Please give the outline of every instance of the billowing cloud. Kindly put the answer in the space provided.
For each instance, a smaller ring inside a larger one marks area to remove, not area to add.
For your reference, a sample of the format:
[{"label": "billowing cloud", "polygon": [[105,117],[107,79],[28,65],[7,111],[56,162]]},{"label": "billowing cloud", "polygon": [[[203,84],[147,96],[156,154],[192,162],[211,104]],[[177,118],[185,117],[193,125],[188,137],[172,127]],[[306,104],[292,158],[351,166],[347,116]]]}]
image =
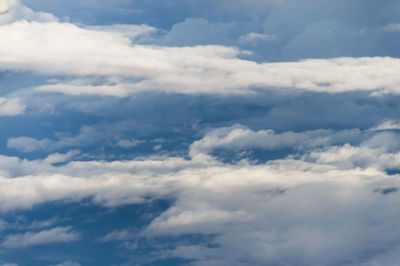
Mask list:
[{"label": "billowing cloud", "polygon": [[[194,260],[200,265],[209,265],[212,261],[224,264],[238,264],[241,260],[254,265],[273,264],[283,261],[288,264],[301,260],[304,265],[337,264],[355,257],[360,258],[363,263],[368,263],[382,252],[392,250],[392,243],[395,239],[396,223],[364,223],[367,216],[369,221],[397,220],[392,211],[399,204],[396,190],[399,186],[396,175],[386,174],[386,170],[398,167],[400,160],[398,149],[394,152],[385,148],[386,137],[380,139],[381,131],[365,131],[374,132],[359,146],[344,145],[331,147],[329,142],[322,142],[323,148],[316,148],[301,155],[254,165],[245,160],[234,164],[225,164],[212,157],[206,152],[189,160],[177,157],[152,157],[126,161],[77,161],[58,166],[52,165],[50,160],[29,161],[6,157],[1,158],[3,173],[0,179],[0,207],[3,211],[32,207],[36,204],[59,200],[80,200],[91,196],[93,203],[109,206],[118,206],[131,203],[145,202],[150,198],[173,197],[173,205],[154,220],[139,234],[143,237],[175,236],[191,234],[218,235],[212,239],[212,248],[207,243],[187,247],[179,246],[167,251],[170,256]],[[210,143],[210,138],[217,130],[196,143],[209,143],[208,147],[214,146],[230,148],[235,145],[252,147],[273,141],[278,146],[286,142],[286,135],[273,135],[268,131],[252,132],[242,127],[219,130],[230,132]],[[115,231],[103,237],[103,241],[131,241],[130,230]],[[5,242],[9,247],[24,243],[32,243],[31,233],[6,238]],[[318,131],[303,134],[317,134],[329,139],[337,138],[341,134],[328,131]],[[314,239],[306,245],[299,239]],[[368,250],[371,256],[361,257]],[[382,144],[377,147],[372,144],[377,141]]]}]

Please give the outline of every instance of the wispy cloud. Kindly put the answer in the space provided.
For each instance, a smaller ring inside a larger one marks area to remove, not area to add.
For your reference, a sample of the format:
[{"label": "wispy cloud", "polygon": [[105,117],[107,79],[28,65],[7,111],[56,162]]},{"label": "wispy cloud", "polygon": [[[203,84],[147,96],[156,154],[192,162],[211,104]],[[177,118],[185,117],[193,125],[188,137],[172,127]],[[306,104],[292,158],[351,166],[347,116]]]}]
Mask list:
[{"label": "wispy cloud", "polygon": [[23,234],[7,235],[1,246],[8,248],[23,248],[29,246],[39,245],[52,243],[63,242],[69,242],[77,240],[80,236],[78,234],[72,231],[70,227],[56,227],[54,228],[37,232],[28,232]]}]

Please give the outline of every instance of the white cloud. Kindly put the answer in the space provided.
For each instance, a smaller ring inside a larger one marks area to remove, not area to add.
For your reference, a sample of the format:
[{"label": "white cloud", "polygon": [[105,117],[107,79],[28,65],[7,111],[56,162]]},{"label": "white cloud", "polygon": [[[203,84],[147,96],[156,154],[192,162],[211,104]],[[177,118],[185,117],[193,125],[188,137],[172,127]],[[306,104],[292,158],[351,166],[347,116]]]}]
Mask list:
[{"label": "white cloud", "polygon": [[[149,198],[173,198],[173,205],[154,220],[144,231],[136,232],[129,229],[111,232],[100,240],[107,241],[131,241],[132,235],[148,237],[193,234],[215,235],[212,248],[200,245],[192,247],[188,253],[182,252],[182,246],[170,251],[170,255],[197,260],[199,264],[215,260],[226,266],[242,260],[254,265],[274,264],[284,261],[287,265],[300,260],[309,265],[340,264],[343,258],[348,259],[364,252],[378,252],[391,249],[393,241],[397,241],[399,216],[395,215],[400,198],[395,188],[400,187],[397,175],[387,175],[384,170],[400,166],[400,154],[381,147],[376,147],[369,142],[384,141],[388,138],[372,139],[382,132],[372,132],[368,139],[359,146],[344,145],[332,146],[328,140],[315,150],[306,150],[303,156],[290,156],[284,159],[269,161],[262,164],[252,165],[245,161],[234,164],[225,164],[209,156],[205,148],[201,156],[196,156],[189,160],[177,157],[151,157],[127,161],[75,161],[55,167],[49,160],[28,161],[4,156],[0,158],[0,167],[3,172],[0,179],[0,210],[5,211],[31,207],[36,204],[58,200],[79,200],[90,197],[94,203],[109,206],[144,202]],[[235,151],[240,147],[261,145],[270,138],[270,131],[253,132],[244,128],[236,127],[224,129],[228,134],[217,135],[216,141]],[[7,238],[4,243],[9,246],[34,244],[47,237],[31,237],[32,232]],[[339,132],[323,131],[327,138],[336,139]],[[278,134],[272,141],[282,142]],[[197,143],[206,143],[207,136]]]},{"label": "white cloud", "polygon": [[51,151],[62,148],[67,147],[72,147],[89,145],[97,141],[104,140],[109,136],[107,134],[103,134],[98,131],[98,129],[86,126],[81,128],[79,135],[73,136],[74,137],[66,136],[60,136],[58,140],[53,140],[46,138],[38,140],[34,138],[22,136],[22,137],[9,138],[7,142],[7,148],[11,149],[15,149],[27,153],[37,151]]},{"label": "white cloud", "polygon": [[72,150],[70,151],[69,151],[65,154],[56,153],[52,154],[45,158],[44,162],[52,164],[62,163],[66,162],[70,160],[77,155],[79,155],[81,152],[78,150]]},{"label": "white cloud", "polygon": [[53,142],[51,140],[47,139],[37,140],[33,138],[27,137],[18,137],[16,138],[10,138],[7,142],[7,148],[11,148],[19,150],[25,152],[32,152],[38,150],[44,150],[51,146]]},{"label": "white cloud", "polygon": [[121,35],[132,39],[136,39],[145,35],[148,35],[156,32],[157,30],[156,28],[146,25],[131,25],[119,24],[109,25],[103,26],[87,26],[86,29],[98,31],[103,31],[111,33],[115,33],[117,35]]},{"label": "white cloud", "polygon": [[128,230],[117,230],[107,234],[99,239],[102,241],[123,241],[133,239],[137,236],[138,232],[136,232]]},{"label": "white cloud", "polygon": [[21,101],[17,98],[6,98],[0,97],[0,116],[13,116],[23,114],[25,111],[26,106],[20,102]]},{"label": "white cloud", "polygon": [[11,4],[9,0],[0,0],[0,14],[4,14],[4,13],[8,12],[11,7]]},{"label": "white cloud", "polygon": [[255,42],[262,41],[264,42],[269,41],[273,41],[277,39],[277,37],[273,35],[270,35],[252,32],[239,37],[239,42]]},{"label": "white cloud", "polygon": [[21,20],[46,22],[53,21],[58,21],[58,19],[53,15],[49,13],[43,12],[36,12],[29,8],[21,4],[19,0],[1,0],[3,4],[2,6],[5,11],[7,7],[8,12],[0,16],[0,26]]},{"label": "white cloud", "polygon": [[51,84],[39,87],[38,90],[62,92],[68,94],[91,94],[124,96],[138,92],[150,90],[185,93],[210,93],[214,94],[247,93],[260,88],[285,88],[334,93],[347,91],[364,90],[380,93],[399,93],[400,76],[397,71],[400,67],[400,59],[384,57],[366,58],[353,58],[317,59],[283,63],[258,63],[236,58],[240,51],[234,48],[219,46],[171,47],[132,45],[130,40],[117,32],[100,31],[90,30],[66,23],[51,22],[47,23],[21,21],[0,27],[0,35],[8,36],[0,45],[0,68],[11,70],[27,70],[50,75],[105,76],[111,78],[106,83],[94,86],[92,81],[83,79],[78,82]]},{"label": "white cloud", "polygon": [[56,227],[51,229],[38,232],[29,232],[22,234],[8,235],[5,239],[2,244],[4,247],[11,248],[23,248],[29,246],[45,244],[61,242],[69,242],[74,241],[78,239],[78,234],[72,231],[70,227]]},{"label": "white cloud", "polygon": [[131,148],[137,146],[137,145],[142,143],[145,141],[141,140],[133,139],[128,140],[130,139],[125,139],[118,141],[117,144],[119,147],[126,148]]},{"label": "white cloud", "polygon": [[400,30],[400,23],[392,23],[394,24],[389,24],[383,27],[384,30],[390,32],[399,32]]},{"label": "white cloud", "polygon": [[77,262],[69,260],[67,261],[66,261],[62,263],[55,265],[51,265],[54,266],[80,266],[81,264]]},{"label": "white cloud", "polygon": [[396,120],[387,120],[376,126],[371,128],[370,131],[390,130],[396,130],[400,129],[400,121]]},{"label": "white cloud", "polygon": [[342,144],[362,137],[362,133],[359,129],[337,131],[323,129],[301,132],[288,132],[276,133],[272,130],[264,130],[254,131],[242,125],[237,125],[229,127],[220,128],[210,131],[201,139],[193,143],[190,147],[190,152],[191,156],[195,156],[211,152],[215,149],[222,148],[230,150],[238,150],[248,148],[259,148],[267,150],[272,150],[290,148],[298,150],[305,150],[309,151],[313,148],[327,146],[335,144]]},{"label": "white cloud", "polygon": [[[271,130],[254,131],[241,126],[213,130],[191,145],[191,159],[163,156],[121,161],[70,161],[79,151],[72,151],[65,154],[52,154],[42,160],[27,160],[0,155],[0,212],[31,208],[38,204],[55,201],[91,199],[93,203],[111,207],[125,204],[142,203],[149,199],[170,198],[172,206],[155,218],[146,229],[138,233],[129,229],[110,232],[100,240],[130,241],[134,233],[144,237],[196,234],[211,236],[209,243],[192,246],[180,246],[163,254],[196,260],[195,265],[263,265],[292,264],[309,265],[371,264],[388,254],[399,260],[399,217],[397,210],[400,202],[398,174],[390,175],[385,170],[400,168],[399,138],[397,132],[378,132],[389,129],[398,129],[397,122],[388,121],[365,132],[358,130],[317,130],[301,132],[275,132]],[[32,19],[1,26],[0,33],[8,37],[0,43],[0,68],[5,70],[28,71],[49,75],[75,76],[68,82],[56,82],[38,87],[37,91],[58,92],[77,95],[88,94],[123,97],[140,91],[155,90],[184,93],[246,93],[266,88],[283,88],[327,92],[331,93],[358,90],[381,92],[400,93],[399,58],[340,58],[281,63],[259,63],[239,59],[240,51],[234,48],[219,46],[173,47],[134,45],[131,39],[151,33],[155,29],[139,26],[81,27],[67,23],[52,22],[40,23],[31,20],[56,20],[49,16],[32,13]],[[96,142],[97,129],[84,127],[76,137],[62,136],[54,140],[23,137],[8,139],[7,147],[23,151],[50,150]],[[257,148],[268,149],[292,148],[302,151],[301,155],[294,153],[286,158],[255,165],[245,160],[233,164],[223,163],[209,154],[217,148],[228,149],[232,152]],[[69,227],[57,227],[52,229],[5,236],[3,247],[17,248],[50,243],[75,241],[80,236]],[[267,41],[270,36],[255,34],[243,35],[243,41]],[[121,147],[132,147],[138,144],[136,139],[111,140]],[[18,20],[16,7],[4,16],[6,23]],[[11,99],[5,113],[21,113]],[[344,144],[354,138],[361,140],[358,144]],[[53,226],[50,220],[35,226]],[[71,260],[59,265],[80,265]],[[97,76],[107,76],[102,83],[97,80]],[[161,143],[154,148],[162,148]]]}]

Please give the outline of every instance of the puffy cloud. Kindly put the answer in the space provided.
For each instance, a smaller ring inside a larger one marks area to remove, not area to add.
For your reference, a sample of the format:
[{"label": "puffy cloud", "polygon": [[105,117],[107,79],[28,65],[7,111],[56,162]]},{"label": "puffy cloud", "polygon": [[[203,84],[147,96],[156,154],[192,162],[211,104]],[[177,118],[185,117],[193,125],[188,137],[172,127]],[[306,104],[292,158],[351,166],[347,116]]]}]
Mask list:
[{"label": "puffy cloud", "polygon": [[0,25],[3,25],[21,20],[36,21],[46,22],[53,21],[58,21],[58,19],[53,15],[49,13],[43,12],[36,12],[20,3],[19,0],[2,0],[2,6],[4,10],[8,6],[7,13],[0,16]]},{"label": "puffy cloud", "polygon": [[77,233],[73,232],[70,227],[56,227],[51,229],[37,232],[30,232],[23,234],[8,235],[5,239],[2,244],[4,247],[11,248],[23,248],[29,246],[61,242],[70,242],[75,240],[79,237]]},{"label": "puffy cloud", "polygon": [[190,153],[193,157],[199,154],[209,153],[216,149],[227,149],[237,151],[241,149],[248,148],[252,149],[257,148],[272,150],[290,148],[298,150],[304,149],[308,151],[316,147],[322,147],[340,143],[351,142],[357,139],[359,140],[363,138],[361,132],[357,129],[335,132],[332,130],[318,130],[302,132],[285,132],[277,134],[272,130],[262,130],[255,132],[247,128],[240,125],[230,127],[217,129],[207,133],[203,138],[193,143],[190,147]]},{"label": "puffy cloud", "polygon": [[[258,61],[293,60],[308,58],[355,56],[386,56],[399,57],[398,49],[392,44],[397,42],[398,38],[393,31],[380,31],[386,25],[397,24],[400,7],[396,1],[388,0],[377,2],[360,0],[352,1],[311,0],[267,1],[188,1],[174,0],[167,3],[158,0],[150,1],[93,1],[87,2],[58,0],[50,3],[42,0],[22,1],[33,9],[55,13],[59,17],[70,17],[72,21],[88,24],[147,24],[161,28],[165,31],[171,31],[176,38],[176,43],[172,38],[168,38],[168,42],[172,45],[193,44],[220,44],[244,47],[255,53],[251,58]],[[240,37],[250,33],[255,33],[277,37],[276,42],[261,42],[251,44],[238,41]],[[206,36],[206,30],[211,34]],[[192,33],[199,32],[198,36]]]},{"label": "puffy cloud", "polygon": [[[302,156],[293,155],[286,158],[253,165],[244,160],[233,164],[225,164],[207,154],[212,145],[229,148],[237,152],[239,147],[254,147],[269,142],[286,143],[286,136],[268,131],[255,132],[242,127],[233,127],[212,131],[197,143],[210,143],[201,155],[188,159],[177,157],[151,157],[125,161],[74,161],[54,167],[49,160],[28,161],[3,156],[0,160],[3,173],[0,179],[0,208],[4,211],[31,207],[36,204],[67,199],[77,201],[89,197],[95,203],[107,206],[118,206],[126,204],[145,202],[149,199],[169,197],[174,200],[172,206],[153,220],[149,226],[134,235],[149,238],[164,236],[182,236],[196,234],[212,236],[210,241],[187,247],[178,246],[166,251],[169,256],[194,260],[196,265],[209,265],[213,263],[238,265],[242,262],[254,265],[275,264],[279,262],[290,264],[301,261],[301,265],[331,265],[358,258],[355,264],[366,263],[379,259],[382,250],[389,252],[395,248],[391,245],[396,238],[398,216],[393,216],[393,210],[398,207],[399,197],[396,189],[400,186],[396,175],[389,175],[384,171],[399,165],[400,156],[396,145],[394,152],[369,143],[391,141],[384,137],[373,140],[377,136],[390,132],[365,131],[366,139],[360,146],[342,145],[332,146],[330,141],[322,142],[322,147],[313,151],[308,149]],[[121,229],[111,232],[100,239],[104,241],[119,241],[130,242],[133,238],[131,229]],[[340,133],[329,131],[301,132],[300,137],[340,139]],[[30,243],[26,234],[21,234],[3,243]],[[362,256],[368,251],[371,256]],[[214,136],[213,142],[208,141]]]},{"label": "puffy cloud", "polygon": [[62,92],[68,94],[92,94],[122,96],[149,90],[184,93],[247,93],[265,88],[283,88],[333,93],[361,90],[371,91],[376,94],[385,93],[399,93],[397,72],[399,60],[395,58],[345,58],[310,60],[296,62],[259,64],[252,61],[238,59],[239,50],[232,48],[219,46],[163,47],[140,45],[132,45],[123,33],[84,29],[71,24],[54,22],[46,23],[20,21],[0,27],[0,34],[9,37],[0,44],[0,68],[12,70],[27,70],[49,75],[108,76],[112,79],[95,86],[91,80],[79,80],[75,82],[50,84],[39,87],[38,90]]},{"label": "puffy cloud", "polygon": [[[352,57],[360,55],[387,55],[391,52],[375,45],[389,37],[396,41],[395,17],[389,14],[394,1],[384,1],[386,10],[375,3],[366,3],[368,13],[361,7],[362,1],[267,1],[236,1],[229,1],[230,9],[224,1],[182,1],[152,1],[124,3],[125,11],[119,9],[119,14],[148,14],[148,7],[160,4],[153,11],[158,14],[186,6],[183,16],[172,12],[163,32],[149,26],[158,23],[145,21],[132,25],[124,25],[112,18],[97,26],[61,23],[52,15],[33,11],[14,1],[14,7],[1,17],[0,35],[7,36],[0,44],[0,69],[9,72],[43,76],[39,83],[1,98],[0,107],[4,114],[20,114],[37,106],[49,105],[52,112],[66,112],[46,133],[14,132],[7,136],[7,148],[24,152],[45,151],[44,159],[25,159],[0,155],[0,210],[4,213],[34,208],[38,205],[51,202],[84,202],[109,207],[148,202],[157,199],[168,199],[171,205],[141,228],[111,228],[99,241],[122,241],[126,247],[135,248],[141,245],[137,238],[148,238],[163,257],[186,259],[194,265],[336,265],[340,264],[359,265],[388,264],[398,260],[398,215],[399,193],[398,170],[400,165],[397,107],[400,79],[398,74],[399,60],[395,57]],[[81,237],[69,226],[56,227],[54,218],[39,222],[19,224],[26,232],[5,232],[10,224],[4,221],[3,247],[14,248],[73,241]],[[109,146],[129,154],[143,140],[157,156],[130,154],[123,160],[90,160],[76,149],[64,154],[60,150],[73,148],[83,150],[90,144],[106,151]],[[281,158],[259,162],[248,157],[243,151],[259,149],[271,154],[278,149],[290,149]],[[276,60],[310,57],[350,56],[286,62],[261,62],[263,57],[253,56],[245,49],[258,52],[262,45],[266,58],[276,52]],[[71,6],[89,6],[94,3],[102,10],[114,4],[108,1],[69,1]],[[215,150],[225,150],[242,160],[225,163]],[[201,236],[196,243],[180,241],[194,235]],[[165,236],[171,245],[154,245]],[[34,128],[42,122],[47,122],[47,116],[33,121]],[[72,110],[81,112],[71,118],[63,119]],[[171,154],[159,151],[172,145]],[[76,97],[82,95],[96,95],[101,97]],[[62,21],[81,21],[77,17]],[[380,15],[370,17],[372,10]],[[243,122],[247,126],[231,125]],[[180,144],[170,145],[170,139]],[[63,265],[75,264],[67,260]],[[93,116],[82,118],[82,113]]]}]

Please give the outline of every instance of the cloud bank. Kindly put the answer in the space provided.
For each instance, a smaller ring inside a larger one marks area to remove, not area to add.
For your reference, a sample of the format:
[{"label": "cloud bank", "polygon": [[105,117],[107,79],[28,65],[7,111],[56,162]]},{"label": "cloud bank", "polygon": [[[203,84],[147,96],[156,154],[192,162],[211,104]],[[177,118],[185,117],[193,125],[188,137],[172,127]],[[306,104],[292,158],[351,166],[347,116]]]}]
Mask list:
[{"label": "cloud bank", "polygon": [[395,1],[340,0],[230,1],[69,1],[15,0],[0,2],[0,43],[0,240],[1,263],[14,262],[23,265],[366,265],[395,265],[399,258],[398,222],[400,155],[399,109],[400,87],[398,40],[399,4]]}]

